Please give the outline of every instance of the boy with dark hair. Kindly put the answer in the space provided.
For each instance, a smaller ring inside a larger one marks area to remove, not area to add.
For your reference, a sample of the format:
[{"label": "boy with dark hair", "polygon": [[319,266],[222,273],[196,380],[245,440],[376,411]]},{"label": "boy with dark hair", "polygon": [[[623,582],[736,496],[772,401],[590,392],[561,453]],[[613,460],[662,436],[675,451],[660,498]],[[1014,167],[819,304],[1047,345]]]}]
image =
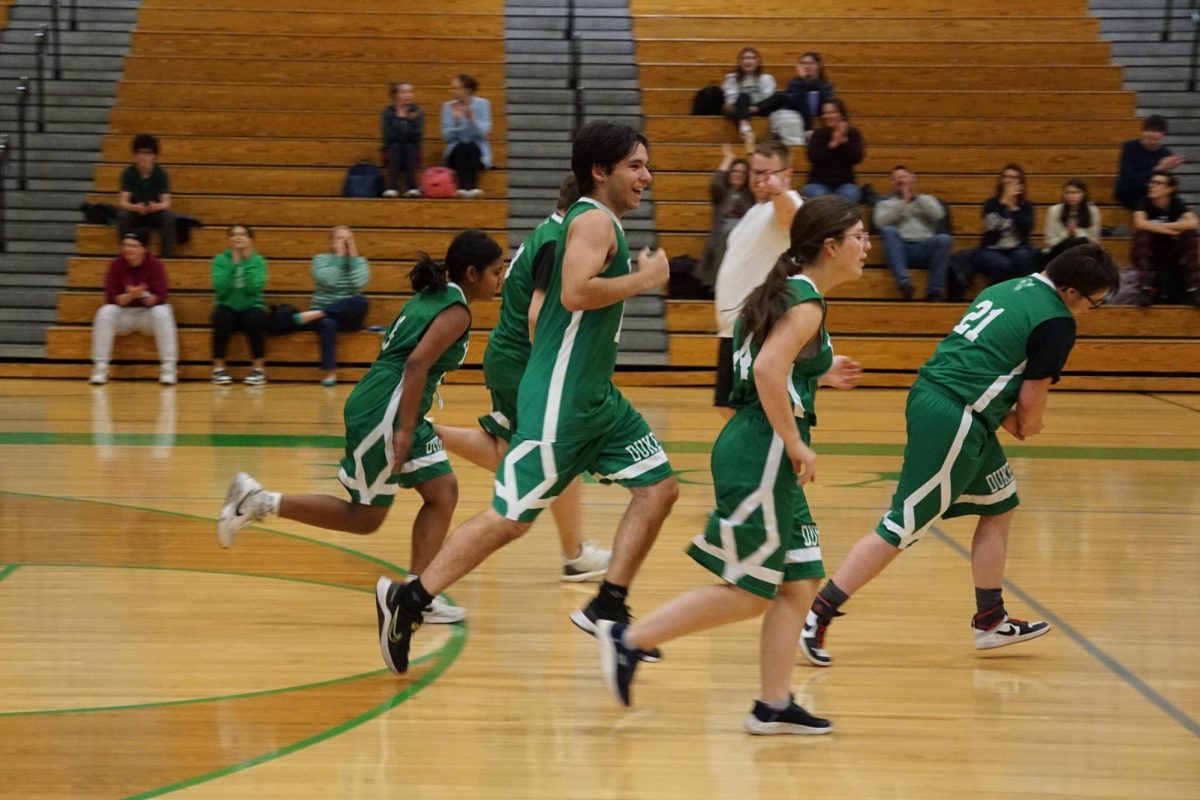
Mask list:
[{"label": "boy with dark hair", "polygon": [[397,674],[407,671],[412,633],[422,624],[422,610],[433,597],[467,574],[498,549],[524,534],[536,518],[578,474],[588,471],[629,488],[634,496],[617,528],[611,565],[595,599],[571,616],[576,625],[594,635],[599,618],[627,622],[630,614],[626,603],[629,586],[677,497],[678,489],[665,453],[643,418],[612,384],[624,299],[665,284],[670,274],[664,251],[644,249],[637,257],[638,270],[633,269],[619,217],[638,206],[651,177],[644,137],[627,126],[599,120],[583,126],[573,141],[572,166],[582,196],[563,218],[563,239],[538,320],[528,364],[520,382],[516,428],[497,473],[492,507],[459,527],[420,578],[402,586],[381,576],[376,589],[380,645],[385,663]]},{"label": "boy with dark hair", "polygon": [[172,256],[175,245],[175,216],[170,210],[172,200],[167,172],[157,162],[159,147],[158,140],[152,134],[142,133],[134,137],[131,148],[134,155],[134,163],[125,169],[120,179],[120,192],[117,204],[120,210],[118,229],[120,239],[132,231],[158,229],[160,237],[160,251],[163,258]]},{"label": "boy with dark hair", "polygon": [[1014,476],[995,432],[1000,426],[1022,441],[1040,432],[1050,384],[1057,382],[1074,343],[1077,316],[1100,306],[1118,284],[1118,268],[1099,244],[1086,244],[1071,248],[1052,260],[1043,272],[997,284],[984,290],[919,372],[906,402],[907,442],[899,481],[890,509],[873,532],[861,538],[812,603],[799,644],[802,655],[815,666],[828,666],[832,659],[823,646],[827,627],[849,597],[868,583],[941,517],[979,516],[970,552],[977,610],[972,622],[975,649],[991,649],[1042,636],[1050,630],[1048,622],[1030,622],[1008,617],[1002,596],[1008,534],[1018,501]]},{"label": "boy with dark hair", "polygon": [[1150,115],[1143,122],[1141,136],[1123,143],[1118,168],[1114,196],[1118,203],[1127,209],[1134,210],[1146,196],[1146,188],[1151,177],[1156,171],[1169,172],[1184,164],[1184,158],[1172,154],[1171,150],[1162,144],[1168,130],[1167,119],[1158,115]]}]

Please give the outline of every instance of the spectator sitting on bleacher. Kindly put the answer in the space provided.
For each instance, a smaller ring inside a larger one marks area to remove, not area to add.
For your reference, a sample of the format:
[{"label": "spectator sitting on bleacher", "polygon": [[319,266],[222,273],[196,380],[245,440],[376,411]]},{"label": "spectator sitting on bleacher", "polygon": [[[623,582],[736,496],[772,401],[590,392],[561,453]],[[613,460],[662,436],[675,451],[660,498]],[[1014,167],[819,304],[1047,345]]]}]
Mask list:
[{"label": "spectator sitting on bleacher", "polygon": [[749,163],[744,159],[736,158],[729,144],[722,144],[723,159],[710,180],[709,191],[712,204],[712,219],[711,226],[702,254],[693,274],[711,294],[714,288],[718,271],[724,256],[729,233],[755,202],[749,187]]},{"label": "spectator sitting on bleacher", "polygon": [[1123,142],[1118,168],[1115,190],[1115,198],[1120,205],[1131,210],[1136,210],[1147,194],[1147,187],[1154,172],[1170,172],[1184,163],[1184,158],[1175,155],[1163,144],[1167,131],[1167,120],[1160,115],[1150,115],[1143,121],[1141,137]]},{"label": "spectator sitting on bleacher", "polygon": [[1089,200],[1086,183],[1077,178],[1071,178],[1064,183],[1062,201],[1049,209],[1045,220],[1041,261],[1043,267],[1065,250],[1080,244],[1090,242],[1099,243],[1101,238],[1101,217],[1099,209]]},{"label": "spectator sitting on bleacher", "polygon": [[352,231],[348,226],[336,226],[331,230],[329,251],[313,256],[311,270],[314,283],[314,294],[310,304],[311,310],[297,313],[294,318],[297,326],[316,331],[320,339],[321,367],[325,374],[321,385],[332,386],[337,382],[337,360],[336,343],[338,331],[351,332],[362,329],[368,309],[368,299],[360,292],[370,278],[369,264],[366,258],[358,254]]},{"label": "spectator sitting on bleacher", "polygon": [[490,101],[475,95],[479,83],[469,74],[460,74],[452,80],[450,89],[453,99],[442,104],[441,115],[442,135],[447,144],[444,156],[445,164],[456,172],[458,187],[456,196],[476,198],[482,196],[483,192],[478,186],[478,175],[481,169],[489,169],[492,165],[492,153],[488,138],[492,124]]},{"label": "spectator sitting on bleacher", "polygon": [[916,193],[916,175],[904,165],[897,165],[890,175],[893,194],[879,200],[875,206],[873,220],[883,239],[885,259],[903,299],[910,300],[915,290],[908,271],[909,266],[928,267],[926,299],[932,301],[940,300],[946,284],[953,239],[945,229],[946,209],[936,196]]},{"label": "spectator sitting on bleacher", "polygon": [[812,130],[820,111],[826,103],[832,102],[835,98],[833,85],[826,79],[823,62],[818,52],[808,51],[802,54],[797,61],[796,70],[797,75],[789,80],[784,93],[787,98],[787,108],[802,114],[805,130]]},{"label": "spectator sitting on bleacher", "polygon": [[160,361],[160,383],[171,386],[177,382],[177,360],[178,354],[177,333],[172,309],[168,302],[168,281],[162,261],[147,251],[147,236],[145,230],[135,230],[122,235],[121,253],[109,263],[105,280],[105,304],[100,307],[94,317],[92,336],[92,352],[93,370],[89,382],[94,385],[102,385],[107,382],[114,337],[136,332],[154,336]]},{"label": "spectator sitting on bleacher", "polygon": [[[408,82],[391,83],[390,90],[393,103],[381,111],[381,129],[382,147],[387,159],[387,186],[382,196],[392,198],[400,196],[401,192],[407,197],[419,197],[421,193],[417,181],[417,170],[421,162],[421,144],[424,126],[424,113],[416,103],[412,84]],[[405,177],[402,183],[401,174]]]},{"label": "spectator sitting on bleacher", "polygon": [[807,145],[807,154],[811,165],[808,181],[801,191],[803,197],[810,198],[831,194],[838,194],[856,203],[860,202],[861,192],[855,181],[854,166],[861,162],[865,153],[865,145],[859,130],[850,125],[848,112],[844,103],[838,98],[822,104],[822,127],[813,132]]},{"label": "spectator sitting on bleacher", "polygon": [[737,122],[739,135],[750,150],[754,144],[754,134],[749,120],[750,116],[763,116],[782,106],[785,98],[781,97],[772,107],[762,107],[762,103],[771,99],[777,94],[775,78],[762,72],[762,58],[754,47],[744,47],[739,53],[735,71],[726,74],[722,87],[724,98],[723,114]]},{"label": "spectator sitting on bleacher", "polygon": [[233,381],[226,369],[225,357],[231,334],[239,330],[244,332],[250,348],[253,361],[251,371],[243,381],[248,385],[261,385],[266,383],[265,368],[265,337],[268,317],[263,293],[267,280],[267,262],[254,248],[252,228],[244,224],[235,224],[228,229],[230,247],[213,258],[211,268],[215,305],[211,316],[213,360],[212,384],[227,385]]},{"label": "spectator sitting on bleacher", "polygon": [[1034,207],[1025,197],[1025,173],[1020,166],[1010,163],[1004,167],[998,180],[995,195],[984,203],[982,214],[984,230],[980,247],[969,252],[971,274],[983,272],[991,284],[1031,274],[1036,270],[1038,253],[1029,243],[1034,223]]},{"label": "spectator sitting on bleacher", "polygon": [[1139,288],[1138,305],[1145,307],[1157,302],[1182,302],[1200,306],[1200,277],[1197,254],[1197,229],[1200,225],[1200,219],[1176,193],[1178,182],[1174,175],[1166,172],[1157,172],[1148,181],[1147,196],[1135,211],[1131,259],[1138,274]]},{"label": "spectator sitting on bleacher", "polygon": [[118,239],[122,240],[129,231],[157,229],[160,236],[160,251],[163,258],[170,257],[174,251],[176,235],[174,214],[170,211],[171,197],[167,172],[157,162],[159,147],[158,140],[152,134],[142,133],[135,136],[132,143],[134,161],[121,175],[118,205],[120,212],[118,227]]}]

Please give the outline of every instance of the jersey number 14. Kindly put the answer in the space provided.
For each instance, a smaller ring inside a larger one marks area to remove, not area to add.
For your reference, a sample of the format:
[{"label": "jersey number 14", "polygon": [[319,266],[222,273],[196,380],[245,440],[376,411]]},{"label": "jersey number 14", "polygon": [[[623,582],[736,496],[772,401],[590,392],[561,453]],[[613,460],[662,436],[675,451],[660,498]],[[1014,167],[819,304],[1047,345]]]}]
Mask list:
[{"label": "jersey number 14", "polygon": [[991,300],[983,300],[964,316],[959,324],[954,327],[953,331],[964,336],[969,341],[974,342],[985,328],[1004,312],[1004,308],[995,308]]}]

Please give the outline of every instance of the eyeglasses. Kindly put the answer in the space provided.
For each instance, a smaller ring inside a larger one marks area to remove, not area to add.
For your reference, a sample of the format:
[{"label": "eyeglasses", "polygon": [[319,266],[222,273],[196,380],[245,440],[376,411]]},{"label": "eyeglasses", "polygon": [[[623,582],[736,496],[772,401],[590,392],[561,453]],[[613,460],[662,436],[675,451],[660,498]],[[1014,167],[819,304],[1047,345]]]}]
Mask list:
[{"label": "eyeglasses", "polygon": [[788,170],[790,167],[785,167],[777,170],[752,170],[751,175],[756,178],[765,178],[773,174],[780,174]]},{"label": "eyeglasses", "polygon": [[1099,308],[1105,304],[1109,298],[1110,294],[1106,292],[1099,300],[1096,300],[1091,297],[1076,290],[1079,295],[1088,301],[1089,306],[1088,310],[1094,310]]},{"label": "eyeglasses", "polygon": [[844,239],[849,238],[857,239],[861,245],[865,245],[869,243],[870,239],[870,234],[865,232],[861,232],[856,234],[851,234],[843,233],[834,238]]},{"label": "eyeglasses", "polygon": [[1150,185],[1170,186],[1170,181],[1163,179],[1153,179],[1149,181]]}]

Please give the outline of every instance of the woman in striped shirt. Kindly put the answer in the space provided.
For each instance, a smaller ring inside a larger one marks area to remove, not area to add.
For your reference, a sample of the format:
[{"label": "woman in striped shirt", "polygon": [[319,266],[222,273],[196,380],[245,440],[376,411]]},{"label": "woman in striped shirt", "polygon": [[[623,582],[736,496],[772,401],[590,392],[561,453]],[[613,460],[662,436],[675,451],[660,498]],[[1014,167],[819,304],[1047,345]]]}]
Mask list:
[{"label": "woman in striped shirt", "polygon": [[329,251],[313,256],[311,269],[314,285],[314,294],[308,311],[297,313],[295,321],[299,327],[317,332],[320,340],[321,369],[326,373],[321,385],[332,386],[337,382],[337,365],[336,342],[338,331],[350,332],[362,329],[368,308],[368,301],[361,291],[371,276],[367,258],[358,254],[352,231],[348,226],[336,226],[331,230]]}]

